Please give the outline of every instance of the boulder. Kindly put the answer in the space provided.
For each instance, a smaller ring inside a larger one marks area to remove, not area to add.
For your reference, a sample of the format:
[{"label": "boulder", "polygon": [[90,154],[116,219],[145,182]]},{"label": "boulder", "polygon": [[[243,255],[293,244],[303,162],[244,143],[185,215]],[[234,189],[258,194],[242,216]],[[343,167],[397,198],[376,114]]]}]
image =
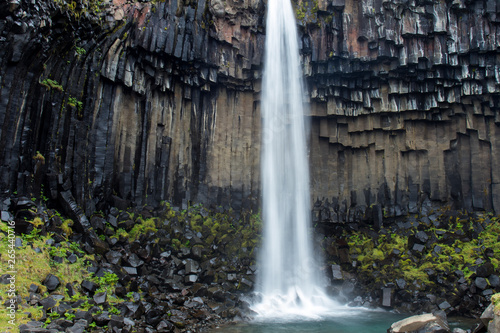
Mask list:
[{"label": "boulder", "polygon": [[500,315],[495,315],[493,320],[488,324],[488,333],[500,333]]},{"label": "boulder", "polygon": [[489,282],[491,286],[496,288],[500,287],[500,279],[498,275],[490,275],[488,279]]},{"label": "boulder", "polygon": [[144,264],[144,260],[143,262],[136,254],[131,254],[127,260],[130,266],[134,268],[140,267],[140,266]]},{"label": "boulder", "polygon": [[[398,333],[411,332],[418,331],[419,333],[432,332],[450,332],[446,318],[441,315],[428,313],[426,314],[418,315],[409,317],[394,323],[393,323],[387,333]],[[436,329],[442,329],[440,331]]]},{"label": "boulder", "polygon": [[343,276],[341,266],[339,265],[332,265],[331,268],[332,268],[332,272],[333,280],[343,280]]},{"label": "boulder", "polygon": [[91,293],[92,294],[97,290],[98,286],[94,282],[87,280],[83,280],[81,284],[82,289],[83,289]]},{"label": "boulder", "polygon": [[482,322],[485,326],[488,326],[489,322],[495,317],[494,312],[494,305],[492,302],[484,311],[481,316],[480,318]]},{"label": "boulder", "polygon": [[475,284],[478,288],[483,290],[487,289],[488,285],[488,281],[484,278],[480,277],[477,277],[475,280]]},{"label": "boulder", "polygon": [[20,333],[39,332],[51,332],[47,329],[42,328],[43,323],[39,321],[31,321],[27,323],[19,326],[19,331]]},{"label": "boulder", "polygon": [[93,298],[96,304],[104,304],[106,302],[107,298],[107,293],[105,292],[99,292],[94,295]]},{"label": "boulder", "polygon": [[383,288],[382,291],[383,296],[382,297],[382,306],[388,307],[392,306],[392,288]]},{"label": "boulder", "polygon": [[66,330],[67,333],[84,333],[89,325],[88,326],[88,321],[84,319],[79,319],[81,320],[76,321],[74,325],[70,327],[69,326]]},{"label": "boulder", "polygon": [[48,274],[45,279],[43,283],[47,288],[49,291],[53,291],[57,289],[59,287],[60,283],[59,279],[54,275],[52,274]]},{"label": "boulder", "polygon": [[116,251],[108,251],[105,256],[108,262],[114,265],[120,265],[121,261],[122,255],[120,252]]},{"label": "boulder", "polygon": [[495,294],[491,299],[491,303],[482,314],[480,318],[482,323],[484,327],[487,327],[487,333],[500,333],[500,307],[498,301],[500,298],[500,294]]},{"label": "boulder", "polygon": [[57,301],[52,297],[48,297],[39,301],[40,304],[43,308],[46,311],[54,307],[57,303]]},{"label": "boulder", "polygon": [[476,276],[485,278],[495,273],[495,269],[492,263],[491,262],[487,262],[477,268],[476,272]]}]

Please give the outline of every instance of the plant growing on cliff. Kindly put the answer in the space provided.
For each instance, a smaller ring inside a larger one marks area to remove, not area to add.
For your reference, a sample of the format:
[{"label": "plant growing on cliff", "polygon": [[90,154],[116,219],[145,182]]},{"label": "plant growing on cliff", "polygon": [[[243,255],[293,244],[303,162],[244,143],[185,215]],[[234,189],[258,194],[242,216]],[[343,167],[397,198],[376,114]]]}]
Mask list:
[{"label": "plant growing on cliff", "polygon": [[67,219],[62,223],[61,228],[63,232],[63,235],[67,236],[65,237],[67,238],[71,236],[73,232],[72,229],[72,227],[74,223],[75,222],[70,219]]},{"label": "plant growing on cliff", "polygon": [[114,237],[116,237],[118,239],[122,238],[122,237],[126,239],[130,238],[129,237],[129,234],[127,233],[125,229],[121,228],[120,228],[118,229],[117,229],[115,234]]},{"label": "plant growing on cliff", "polygon": [[62,0],[53,0],[56,5],[62,10],[60,11],[66,12],[70,15],[77,20],[79,20],[83,17],[92,19],[96,21],[101,21],[102,19],[101,14],[103,6],[103,1],[95,0],[70,1]]},{"label": "plant growing on cliff", "polygon": [[[292,3],[295,9],[295,14],[296,18],[298,21],[302,21],[302,24],[309,23],[313,21],[316,17],[317,13],[319,10],[319,4],[317,0],[313,0],[312,3],[312,7],[310,7],[310,5],[308,1],[302,0],[296,3],[294,2]],[[318,24],[320,23],[319,21]]]},{"label": "plant growing on cliff", "polygon": [[40,82],[41,85],[50,90],[52,89],[56,90],[60,92],[63,92],[64,90],[62,86],[56,80],[52,80],[52,79],[47,78]]},{"label": "plant growing on cliff", "polygon": [[181,241],[177,239],[173,239],[172,242],[172,247],[175,249],[180,249],[181,245]]},{"label": "plant growing on cliff", "polygon": [[78,115],[81,116],[81,112],[83,108],[83,102],[80,101],[74,97],[69,97],[67,103],[67,105],[73,108],[76,108],[77,112],[78,110]]},{"label": "plant growing on cliff", "polygon": [[116,285],[117,284],[119,280],[118,276],[114,273],[105,272],[103,277],[102,277],[98,279],[98,283],[102,286],[108,286],[112,287]]},{"label": "plant growing on cliff", "polygon": [[76,46],[75,47],[75,52],[79,55],[85,55],[87,52],[84,48]]},{"label": "plant growing on cliff", "polygon": [[38,150],[34,156],[33,155],[33,160],[37,161],[35,162],[40,162],[42,165],[45,164],[45,158]]}]

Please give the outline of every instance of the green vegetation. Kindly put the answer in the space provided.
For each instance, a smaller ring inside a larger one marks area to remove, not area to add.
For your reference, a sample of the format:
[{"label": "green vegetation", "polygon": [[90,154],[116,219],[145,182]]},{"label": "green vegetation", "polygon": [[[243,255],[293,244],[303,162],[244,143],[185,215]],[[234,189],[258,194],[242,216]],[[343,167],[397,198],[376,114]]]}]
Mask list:
[{"label": "green vegetation", "polygon": [[109,311],[109,313],[117,315],[120,315],[120,309],[119,311],[116,307],[112,306],[111,307],[108,311]]},{"label": "green vegetation", "polygon": [[84,55],[88,52],[85,49],[77,46],[75,46],[75,52],[79,55]]},{"label": "green vegetation", "polygon": [[64,313],[65,316],[67,320],[71,320],[70,321],[74,319],[75,318],[75,314],[68,313]]},{"label": "green vegetation", "polygon": [[61,228],[63,232],[63,235],[67,238],[71,236],[73,232],[72,229],[72,227],[74,223],[71,219],[67,219],[62,223]]},{"label": "green vegetation", "polygon": [[92,277],[92,279],[95,283],[99,285],[99,288],[95,291],[98,292],[105,292],[109,295],[111,295],[114,293],[114,289],[119,280],[118,276],[115,273],[105,272],[103,277]]},{"label": "green vegetation", "polygon": [[[15,249],[15,268],[9,267],[12,263],[7,255],[0,257],[0,264],[4,272],[22,269],[22,274],[15,274],[16,295],[24,299],[29,298],[30,288],[33,284],[37,286],[40,294],[48,297],[48,291],[43,282],[48,274],[54,274],[59,280],[61,285],[52,293],[65,297],[60,301],[74,302],[78,300],[84,301],[79,307],[63,314],[66,319],[70,320],[74,319],[74,311],[80,309],[87,310],[92,307],[91,298],[77,291],[70,297],[65,285],[69,283],[77,287],[84,280],[91,280],[99,286],[97,292],[104,292],[108,294],[107,301],[110,313],[119,314],[119,310],[114,306],[129,299],[120,299],[114,295],[114,289],[119,280],[115,273],[105,272],[102,277],[97,277],[88,272],[88,264],[96,259],[93,255],[86,254],[77,242],[69,241],[63,241],[55,244],[53,240],[56,235],[44,231],[41,217],[35,217],[32,221],[28,221],[33,225],[34,229],[28,234],[17,235],[23,240],[23,246]],[[32,320],[40,320],[43,315],[42,307],[33,307],[24,302],[19,305],[16,315],[16,321],[14,326],[9,323],[6,307],[0,307],[0,331],[10,331],[22,324]],[[9,253],[9,228],[5,222],[0,222],[0,253]],[[65,219],[59,227],[63,232],[56,236],[64,236],[68,239],[72,234],[73,220]],[[10,298],[9,285],[0,284],[0,298],[5,300]],[[44,323],[45,327],[61,316],[56,312],[47,311],[47,318]],[[148,232],[150,223],[146,221],[133,231],[138,233],[142,230]],[[66,259],[72,254],[76,254],[76,262],[72,263]],[[50,218],[60,218],[61,214],[51,211]],[[62,262],[53,258],[63,258]]]},{"label": "green vegetation", "polygon": [[[22,274],[16,275],[16,294],[25,300],[29,295],[30,286],[37,285],[40,295],[47,297],[48,291],[43,282],[49,273],[55,275],[60,281],[59,287],[51,293],[63,296],[60,302],[71,302],[82,301],[79,307],[60,314],[49,310],[44,321],[46,326],[59,317],[71,320],[78,309],[88,310],[95,304],[89,296],[79,292],[77,287],[69,292],[67,285],[80,286],[83,280],[93,281],[98,287],[97,292],[106,292],[107,298],[105,305],[99,305],[99,311],[107,311],[112,314],[119,314],[119,304],[137,296],[130,291],[122,298],[116,296],[115,289],[120,279],[115,273],[107,272],[99,277],[88,272],[88,265],[99,258],[87,253],[74,241],[73,220],[66,218],[55,210],[48,210],[40,205],[34,214],[42,214],[29,221],[33,228],[29,233],[15,236],[22,239],[23,245],[16,249],[16,267],[23,267]],[[121,212],[118,224],[104,223],[104,228],[97,231],[99,238],[114,237],[122,244],[146,241],[165,250],[173,248],[180,251],[189,248],[200,256],[200,261],[213,258],[219,258],[217,265],[232,266],[225,254],[253,261],[253,251],[260,239],[261,222],[259,213],[248,213],[239,220],[235,219],[231,211],[223,213],[220,208],[215,212],[198,205],[181,210],[171,207],[169,203],[163,202],[160,211],[156,212],[153,217],[138,214],[138,210],[125,212]],[[41,320],[43,316],[43,308],[30,306],[24,300],[16,315],[16,326],[34,319]],[[8,238],[9,228],[5,222],[0,222],[0,253],[8,253],[9,245]],[[0,331],[8,331],[12,329],[5,307],[0,307]],[[0,285],[0,297],[5,300],[9,298],[7,285]],[[213,279],[217,281],[225,278],[224,273],[215,270]],[[9,264],[8,256],[0,256],[0,262],[3,268]],[[105,215],[101,211],[94,214],[102,219]],[[35,198],[35,203],[44,204]],[[43,223],[48,218],[50,223]],[[143,297],[140,292],[136,295]],[[46,228],[51,228],[49,233]]]},{"label": "green vegetation", "polygon": [[181,245],[181,241],[177,239],[173,239],[172,242],[172,247],[174,247],[174,249],[180,249]]},{"label": "green vegetation", "polygon": [[34,156],[33,155],[33,160],[37,161],[35,162],[40,162],[42,165],[45,164],[45,158],[38,150]]},{"label": "green vegetation", "polygon": [[297,4],[295,9],[296,17],[297,20],[301,21],[305,18],[307,11],[307,7],[306,7],[304,2],[303,1],[302,5]]},{"label": "green vegetation", "polygon": [[[15,249],[15,266],[21,274],[15,274],[16,294],[23,298],[29,297],[29,289],[32,284],[37,285],[42,295],[48,291],[42,283],[48,274],[53,274],[59,278],[61,285],[56,292],[69,298],[66,291],[61,287],[69,283],[80,283],[86,278],[88,278],[86,260],[94,260],[93,256],[80,254],[75,263],[71,264],[66,261],[60,264],[52,260],[53,255],[59,255],[66,258],[67,253],[72,253],[76,246],[71,243],[61,243],[61,247],[55,247],[47,244],[47,241],[52,238],[52,234],[41,235],[39,229],[35,229],[28,235],[22,235],[23,246]],[[41,307],[31,307],[24,303],[19,307],[16,316],[16,326],[34,319],[40,319],[43,314]],[[8,253],[9,246],[7,225],[3,222],[0,222],[2,232],[0,232],[0,253]],[[12,329],[11,325],[8,322],[7,312],[5,307],[0,307],[0,331],[8,331]],[[0,284],[0,297],[5,300],[10,298],[8,291],[8,285]],[[7,268],[10,264],[8,256],[1,255],[0,261],[3,271],[10,271]],[[32,222],[33,225],[38,225],[36,218]]]},{"label": "green vegetation", "polygon": [[137,240],[140,236],[141,235],[151,233],[156,233],[158,230],[156,226],[156,221],[154,218],[150,218],[145,220],[141,217],[138,217],[132,229],[129,233],[129,239],[130,241]]},{"label": "green vegetation", "polygon": [[40,82],[41,85],[50,90],[53,89],[63,93],[64,89],[63,88],[57,81],[50,79],[47,78]]},{"label": "green vegetation", "polygon": [[101,13],[105,2],[98,0],[85,0],[79,1],[71,0],[73,1],[57,0],[53,0],[56,5],[63,11],[68,13],[77,20],[90,16],[95,19],[101,20]]},{"label": "green vegetation", "polygon": [[68,106],[75,108],[78,112],[80,114],[83,108],[83,102],[82,102],[78,100],[74,97],[69,97],[67,102]]},{"label": "green vegetation", "polygon": [[496,315],[500,315],[500,293],[497,293],[491,297],[491,302],[493,303],[494,307],[494,311]]},{"label": "green vegetation", "polygon": [[[408,284],[408,288],[416,290],[423,288],[435,289],[440,282],[436,281],[436,276],[447,277],[462,273],[467,283],[471,284],[478,261],[490,262],[498,272],[500,261],[500,218],[490,214],[484,214],[476,216],[470,215],[465,212],[450,216],[445,213],[438,215],[435,223],[424,222],[415,220],[412,227],[406,230],[397,230],[383,229],[376,231],[367,229],[344,235],[348,243],[350,257],[358,262],[357,273],[370,285],[381,285],[392,282],[399,278],[403,278]],[[415,238],[418,231],[423,231],[432,241],[419,250],[413,248],[415,243],[423,243]]]},{"label": "green vegetation", "polygon": [[305,0],[301,0],[296,2],[292,2],[293,7],[294,5],[296,20],[302,22],[302,24],[310,23],[318,19],[317,15],[319,10],[319,5],[318,0],[307,1]]}]

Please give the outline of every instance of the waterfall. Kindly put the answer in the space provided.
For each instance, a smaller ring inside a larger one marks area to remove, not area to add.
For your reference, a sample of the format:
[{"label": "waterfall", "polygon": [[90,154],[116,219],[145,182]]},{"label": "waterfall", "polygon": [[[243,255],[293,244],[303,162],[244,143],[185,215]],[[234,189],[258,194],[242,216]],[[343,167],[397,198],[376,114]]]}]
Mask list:
[{"label": "waterfall", "polygon": [[260,271],[257,291],[262,297],[262,302],[254,306],[254,310],[262,316],[283,316],[287,314],[311,315],[318,314],[329,302],[321,287],[318,267],[314,264],[310,233],[310,208],[309,173],[307,147],[308,122],[306,121],[307,105],[304,99],[304,95],[295,18],[290,0],[268,0],[265,53],[265,60],[262,91],[262,146],[261,167],[263,212],[263,241],[260,257]]}]

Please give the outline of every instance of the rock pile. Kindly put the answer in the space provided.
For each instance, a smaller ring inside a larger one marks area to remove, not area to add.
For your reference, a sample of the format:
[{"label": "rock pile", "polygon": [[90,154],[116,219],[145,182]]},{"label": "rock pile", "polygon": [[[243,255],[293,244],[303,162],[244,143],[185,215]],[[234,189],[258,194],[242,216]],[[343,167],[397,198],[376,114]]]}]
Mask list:
[{"label": "rock pile", "polygon": [[[198,331],[233,320],[243,320],[251,314],[248,303],[240,299],[240,295],[251,290],[254,282],[255,265],[251,254],[257,241],[257,232],[237,224],[238,220],[229,213],[213,213],[202,207],[193,207],[183,210],[171,207],[167,204],[156,210],[151,207],[144,207],[139,210],[120,211],[113,207],[108,214],[96,213],[89,220],[90,228],[87,233],[80,233],[54,210],[38,207],[30,200],[22,197],[4,201],[1,220],[5,222],[14,220],[24,233],[34,235],[33,230],[40,230],[31,222],[39,218],[43,223],[38,227],[43,234],[49,235],[42,246],[30,249],[35,243],[33,239],[27,240],[25,236],[19,238],[19,248],[49,254],[51,266],[67,265],[68,270],[77,270],[82,267],[87,271],[83,280],[75,282],[60,273],[48,274],[30,285],[27,293],[18,299],[17,305],[23,308],[41,306],[44,314],[39,318],[20,327],[20,332],[80,332],[94,328],[107,328],[113,331],[173,332]],[[23,220],[27,210],[32,212],[32,220]],[[253,225],[258,222],[246,220],[246,225]],[[2,281],[9,281],[9,276],[2,276]],[[79,266],[80,260],[85,260],[84,265]]]},{"label": "rock pile", "polygon": [[500,272],[498,259],[500,254],[499,239],[500,223],[499,218],[488,214],[480,214],[451,211],[435,211],[426,216],[408,218],[377,227],[359,223],[340,226],[329,237],[319,240],[318,248],[323,247],[331,264],[332,293],[348,301],[354,299],[353,305],[376,306],[381,305],[399,310],[406,313],[433,312],[441,310],[452,315],[479,317],[482,310],[486,308],[493,294],[500,291]]}]

